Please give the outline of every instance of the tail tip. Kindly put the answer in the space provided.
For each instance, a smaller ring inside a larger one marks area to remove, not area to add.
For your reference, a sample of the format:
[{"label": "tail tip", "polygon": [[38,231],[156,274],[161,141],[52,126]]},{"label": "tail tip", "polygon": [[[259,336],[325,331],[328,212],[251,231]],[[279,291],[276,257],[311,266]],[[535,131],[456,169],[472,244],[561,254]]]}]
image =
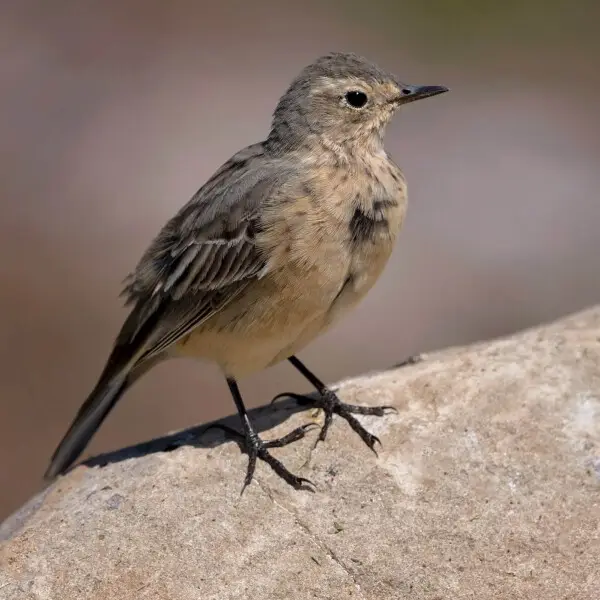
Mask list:
[{"label": "tail tip", "polygon": [[54,469],[52,465],[50,465],[46,470],[43,475],[43,480],[49,483],[55,480],[59,473]]},{"label": "tail tip", "polygon": [[49,483],[53,481],[66,472],[68,468],[56,461],[52,460],[43,475],[43,480]]}]

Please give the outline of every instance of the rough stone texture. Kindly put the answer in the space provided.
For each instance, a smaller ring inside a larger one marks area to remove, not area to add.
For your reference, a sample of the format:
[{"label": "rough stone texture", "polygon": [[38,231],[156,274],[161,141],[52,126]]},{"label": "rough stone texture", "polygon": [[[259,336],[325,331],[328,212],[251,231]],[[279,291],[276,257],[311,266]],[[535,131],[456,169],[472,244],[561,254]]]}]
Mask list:
[{"label": "rough stone texture", "polygon": [[[1,600],[220,599],[410,599],[503,598],[598,600],[600,592],[600,306],[553,324],[509,338],[431,355],[422,363],[342,383],[341,394],[347,401],[394,404],[399,412],[384,419],[364,418],[385,444],[377,459],[342,421],[336,420],[328,441],[311,452],[314,437],[275,452],[293,469],[315,481],[318,493],[296,492],[277,479],[265,465],[259,465],[255,483],[239,496],[246,460],[234,442],[227,442],[215,431],[193,445],[193,430],[100,458],[91,464],[109,463],[104,467],[79,467],[38,496],[1,527],[0,590]],[[284,403],[275,412],[265,408],[254,415],[269,437],[281,434],[311,417]]]}]

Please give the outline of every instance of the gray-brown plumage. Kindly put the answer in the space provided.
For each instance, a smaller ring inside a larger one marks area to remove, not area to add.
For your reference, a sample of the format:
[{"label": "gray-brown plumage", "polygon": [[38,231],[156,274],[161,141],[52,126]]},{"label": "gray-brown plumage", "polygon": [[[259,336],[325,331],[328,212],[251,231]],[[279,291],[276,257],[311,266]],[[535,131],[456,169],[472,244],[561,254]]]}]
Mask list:
[{"label": "gray-brown plumage", "polygon": [[128,279],[124,293],[132,310],[120,332],[101,377],[54,454],[46,476],[53,477],[70,467],[120,396],[141,375],[161,360],[176,356],[190,356],[215,361],[225,374],[242,421],[250,461],[245,485],[251,480],[257,457],[265,461],[290,484],[298,488],[308,481],[292,474],[268,453],[268,448],[286,444],[301,438],[308,427],[299,428],[280,440],[264,442],[257,437],[248,418],[236,382],[238,378],[287,359],[317,387],[326,419],[319,438],[324,439],[334,413],[341,415],[372,449],[377,439],[362,427],[351,413],[383,415],[384,407],[367,408],[345,405],[293,355],[355,305],[376,282],[390,255],[406,210],[406,185],[402,173],[383,148],[383,134],[386,125],[399,105],[447,91],[440,86],[409,86],[354,54],[336,53],[322,57],[304,69],[278,103],[268,138],[233,155],[163,228]]}]

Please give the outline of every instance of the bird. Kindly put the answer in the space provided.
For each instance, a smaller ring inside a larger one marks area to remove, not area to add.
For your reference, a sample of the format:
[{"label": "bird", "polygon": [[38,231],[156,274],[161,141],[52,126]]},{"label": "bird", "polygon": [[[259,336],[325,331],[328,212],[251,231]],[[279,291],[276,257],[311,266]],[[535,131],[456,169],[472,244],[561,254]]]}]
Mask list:
[{"label": "bird", "polygon": [[317,395],[283,394],[319,407],[325,414],[317,442],[325,440],[334,415],[344,419],[372,451],[380,440],[364,428],[354,414],[383,416],[389,408],[346,404],[295,355],[357,305],[377,281],[387,263],[404,220],[407,206],[407,187],[404,175],[383,146],[386,127],[397,110],[409,103],[449,91],[445,86],[407,84],[362,56],[349,52],[332,52],[316,59],[297,75],[276,105],[267,138],[243,149],[228,159],[161,229],[124,282],[123,296],[129,311],[100,376],[52,456],[44,478],[50,481],[69,470],[119,399],[141,376],[166,359],[188,357],[215,362],[224,375],[241,421],[243,449],[249,456],[243,490],[253,479],[258,459],[265,463],[288,484],[297,489],[311,488],[312,482],[291,472],[268,451],[301,440],[314,423],[302,426],[276,440],[263,440],[252,425],[239,388],[238,379],[286,360],[314,386]]}]

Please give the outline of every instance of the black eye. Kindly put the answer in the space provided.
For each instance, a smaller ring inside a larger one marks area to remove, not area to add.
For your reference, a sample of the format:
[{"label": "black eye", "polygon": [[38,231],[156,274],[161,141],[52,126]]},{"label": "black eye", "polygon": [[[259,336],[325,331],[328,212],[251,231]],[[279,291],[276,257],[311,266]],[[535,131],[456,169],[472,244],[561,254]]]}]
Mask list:
[{"label": "black eye", "polygon": [[360,108],[364,107],[368,100],[367,96],[364,92],[360,91],[349,91],[345,94],[345,98],[348,104],[354,108]]}]

